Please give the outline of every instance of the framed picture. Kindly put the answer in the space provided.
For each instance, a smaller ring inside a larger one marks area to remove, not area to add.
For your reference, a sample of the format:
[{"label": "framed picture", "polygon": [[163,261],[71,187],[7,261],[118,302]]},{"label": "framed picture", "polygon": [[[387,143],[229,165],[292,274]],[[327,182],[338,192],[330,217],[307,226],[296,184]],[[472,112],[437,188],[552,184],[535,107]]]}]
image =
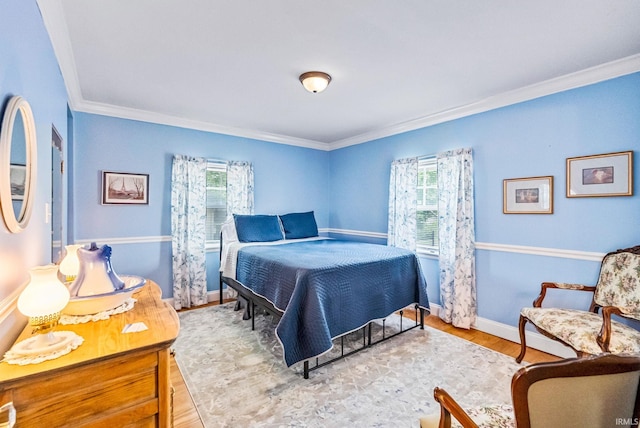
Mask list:
[{"label": "framed picture", "polygon": [[503,180],[503,214],[553,214],[553,176],[542,176],[538,177],[507,179]]},{"label": "framed picture", "polygon": [[10,178],[11,196],[12,200],[24,200],[25,193],[26,179],[26,165],[18,164],[10,164]]},{"label": "framed picture", "polygon": [[149,174],[125,173],[102,171],[102,205],[113,204],[148,204],[149,182]]},{"label": "framed picture", "polygon": [[567,158],[566,169],[567,181],[566,194],[567,198],[584,197],[625,196],[633,196],[633,151],[577,157]]}]

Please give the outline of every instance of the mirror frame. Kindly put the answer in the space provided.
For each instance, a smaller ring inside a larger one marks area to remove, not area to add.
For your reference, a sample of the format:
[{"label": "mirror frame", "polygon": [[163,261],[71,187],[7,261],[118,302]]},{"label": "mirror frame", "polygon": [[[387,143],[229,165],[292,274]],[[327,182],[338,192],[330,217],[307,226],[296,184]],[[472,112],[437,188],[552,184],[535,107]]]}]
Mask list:
[{"label": "mirror frame", "polygon": [[[31,215],[35,193],[35,189],[37,165],[37,158],[36,154],[37,146],[34,117],[29,103],[20,96],[13,96],[8,103],[3,116],[0,132],[0,168],[3,172],[0,176],[0,205],[4,222],[11,233],[18,233],[25,229],[28,224]],[[26,162],[25,195],[22,209],[17,217],[12,204],[10,176],[11,150],[14,123],[18,113],[22,116],[26,148]]]}]

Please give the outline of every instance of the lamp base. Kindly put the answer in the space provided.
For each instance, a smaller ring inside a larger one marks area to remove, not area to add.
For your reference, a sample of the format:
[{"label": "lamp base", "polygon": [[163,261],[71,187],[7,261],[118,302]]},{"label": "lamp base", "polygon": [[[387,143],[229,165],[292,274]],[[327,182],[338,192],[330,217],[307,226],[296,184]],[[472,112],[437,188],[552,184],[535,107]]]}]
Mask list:
[{"label": "lamp base", "polygon": [[22,365],[39,363],[43,361],[57,358],[70,352],[83,343],[84,339],[73,332],[69,331],[49,331],[48,333],[40,334],[29,338],[17,343],[8,351],[4,354],[4,360],[9,363]]}]

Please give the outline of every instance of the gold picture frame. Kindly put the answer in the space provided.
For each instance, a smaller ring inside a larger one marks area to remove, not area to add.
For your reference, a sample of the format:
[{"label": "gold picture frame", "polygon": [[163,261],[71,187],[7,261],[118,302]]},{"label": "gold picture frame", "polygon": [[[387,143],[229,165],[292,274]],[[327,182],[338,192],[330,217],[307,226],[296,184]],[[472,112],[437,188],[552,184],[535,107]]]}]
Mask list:
[{"label": "gold picture frame", "polygon": [[507,179],[503,179],[503,214],[553,214],[553,176],[540,176],[534,177]]},{"label": "gold picture frame", "polygon": [[566,158],[566,198],[593,197],[633,196],[633,151],[625,151],[612,153]]}]

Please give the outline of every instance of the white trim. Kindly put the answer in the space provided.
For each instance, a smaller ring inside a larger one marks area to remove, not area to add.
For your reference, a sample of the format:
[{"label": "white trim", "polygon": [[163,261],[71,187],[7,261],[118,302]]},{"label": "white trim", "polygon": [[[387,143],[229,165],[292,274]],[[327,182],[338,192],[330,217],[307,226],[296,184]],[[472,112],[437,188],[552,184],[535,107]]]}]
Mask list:
[{"label": "white trim", "polygon": [[[507,244],[503,244],[476,242],[475,246],[477,250],[482,250],[506,252],[552,257],[601,262],[606,253],[550,248],[526,246]],[[387,233],[371,232],[345,229],[329,228],[326,230],[331,233],[348,235],[386,239]]]},{"label": "white trim", "polygon": [[456,107],[451,109],[372,131],[330,143],[330,150],[334,150],[430,126],[508,106],[561,92],[586,86],[640,71],[640,53],[631,56],[548,80],[486,98],[480,101]]},{"label": "white trim", "polygon": [[53,47],[66,87],[69,105],[72,110],[90,113],[217,133],[321,150],[330,151],[429,126],[568,90],[596,83],[640,71],[640,53],[607,63],[503,93],[482,100],[418,118],[332,142],[323,142],[270,133],[257,130],[243,129],[205,122],[185,119],[180,117],[89,101],[83,98],[61,0],[37,0],[44,23],[52,42]]},{"label": "white trim", "polygon": [[[576,357],[576,353],[568,347],[558,342],[548,338],[536,332],[525,331],[527,346],[544,352],[564,358]],[[520,344],[520,341],[518,328],[491,320],[479,317],[478,316],[474,329]]]},{"label": "white trim", "polygon": [[147,243],[168,242],[172,242],[172,238],[169,234],[164,236],[149,236],[137,237],[115,238],[100,238],[84,239],[76,240],[74,244],[84,245],[89,244],[93,242],[100,243],[115,244],[136,244]]},{"label": "white trim", "polygon": [[37,0],[41,15],[49,36],[64,81],[68,96],[68,103],[71,110],[75,110],[77,105],[83,100],[82,94],[70,40],[64,11],[60,0]]},{"label": "white trim", "polygon": [[[600,262],[604,258],[605,253],[574,250],[504,244],[476,242],[475,245],[477,250],[483,250],[535,255],[541,256]],[[173,238],[169,235],[162,236],[150,236],[118,238],[97,238],[76,240],[75,244],[85,245],[93,242],[117,245],[122,244],[143,244],[148,243],[171,242]],[[386,233],[333,228],[320,228],[319,233],[329,233],[362,237],[382,239],[387,239]],[[213,250],[218,248],[217,240],[215,245],[207,246],[207,250]]]},{"label": "white trim", "polygon": [[1,325],[8,317],[11,313],[17,310],[17,302],[20,295],[25,288],[29,284],[26,282],[13,290],[11,294],[10,294],[0,301],[0,323]]},{"label": "white trim", "polygon": [[[219,290],[213,290],[211,291],[207,291],[207,301],[208,303],[215,302],[219,302]],[[167,298],[161,299],[166,302],[172,307],[174,307],[174,300],[172,296],[171,298]],[[225,288],[223,292],[223,299],[227,299],[230,298],[229,293],[229,288]]]},{"label": "white trim", "polygon": [[325,151],[330,150],[328,144],[322,142],[266,132],[257,130],[246,129],[227,126],[197,120],[193,120],[160,113],[125,107],[117,106],[80,99],[77,99],[73,104],[73,110],[88,113],[139,121],[166,125],[227,135],[246,138],[275,143],[297,146]]},{"label": "white trim", "polygon": [[[538,333],[530,331],[525,331],[526,336],[527,346],[534,349],[564,358],[576,357],[576,354],[568,347],[558,342],[548,338]],[[475,325],[472,326],[473,329],[519,344],[520,343],[519,332],[517,328],[512,326],[477,316]],[[431,314],[435,316],[439,316],[439,312],[443,309],[440,305],[430,303]]]},{"label": "white trim", "polygon": [[372,232],[344,229],[331,228],[327,228],[327,233],[341,234],[357,236],[364,237],[378,238],[387,239],[387,233]]},{"label": "white trim", "polygon": [[557,249],[551,248],[525,246],[505,244],[486,243],[476,242],[475,249],[494,251],[519,253],[522,254],[528,254],[551,257],[564,258],[601,262],[605,254],[606,253],[580,251],[576,250]]},{"label": "white trim", "polygon": [[[618,60],[500,94],[475,102],[415,119],[328,143],[255,130],[236,128],[141,110],[87,101],[68,90],[71,109],[77,111],[192,129],[282,144],[297,146],[326,151],[330,151],[450,121],[569,90],[634,73],[640,71],[640,54]],[[61,66],[62,71],[66,68]]]}]

